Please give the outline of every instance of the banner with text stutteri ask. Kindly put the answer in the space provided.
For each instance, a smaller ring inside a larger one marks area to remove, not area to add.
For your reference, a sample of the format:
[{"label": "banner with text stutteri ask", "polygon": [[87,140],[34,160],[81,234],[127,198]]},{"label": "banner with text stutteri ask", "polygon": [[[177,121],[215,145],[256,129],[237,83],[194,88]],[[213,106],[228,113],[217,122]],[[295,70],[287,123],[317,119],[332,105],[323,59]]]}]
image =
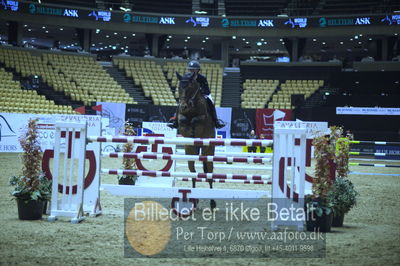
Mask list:
[{"label": "banner with text stutteri ask", "polygon": [[29,119],[38,119],[37,125],[39,141],[42,151],[49,149],[53,149],[54,143],[54,124],[56,121],[80,123],[87,122],[88,134],[99,135],[101,116],[92,116],[53,114],[52,115],[46,114],[33,114],[11,113],[0,113],[0,152],[23,152],[19,142],[19,138],[26,130]]}]

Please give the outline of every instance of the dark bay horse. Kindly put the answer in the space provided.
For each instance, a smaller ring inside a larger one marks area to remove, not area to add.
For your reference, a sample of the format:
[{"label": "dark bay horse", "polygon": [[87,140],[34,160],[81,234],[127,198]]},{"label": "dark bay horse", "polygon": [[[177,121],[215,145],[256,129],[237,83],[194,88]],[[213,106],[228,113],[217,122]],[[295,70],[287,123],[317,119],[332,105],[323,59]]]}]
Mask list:
[{"label": "dark bay horse", "polygon": [[[179,81],[179,104],[177,116],[178,128],[181,135],[185,137],[196,138],[215,138],[215,125],[210,112],[206,98],[201,93],[199,84],[196,80],[197,76],[196,73],[187,73],[182,76],[176,73]],[[215,147],[213,146],[197,146],[185,145],[185,155],[199,155],[201,149],[201,155],[214,155]],[[203,162],[203,167],[204,173],[213,173],[213,162]],[[195,161],[188,161],[188,166],[190,171],[195,172]],[[216,204],[214,200],[210,201],[211,208],[215,208]],[[195,188],[196,184],[196,180],[192,180],[192,187]],[[213,180],[209,180],[209,185],[212,190]]]}]

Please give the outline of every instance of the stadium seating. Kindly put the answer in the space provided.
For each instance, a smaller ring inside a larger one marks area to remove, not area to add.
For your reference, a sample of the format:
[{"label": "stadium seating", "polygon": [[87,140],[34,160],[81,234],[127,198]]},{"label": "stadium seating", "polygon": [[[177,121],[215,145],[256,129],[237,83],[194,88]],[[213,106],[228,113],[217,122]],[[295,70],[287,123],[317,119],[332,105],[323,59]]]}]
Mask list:
[{"label": "stadium seating", "polygon": [[62,74],[73,83],[75,83],[76,87],[66,93],[74,100],[82,101],[86,105],[90,105],[91,102],[101,101],[106,102],[129,103],[136,103],[129,95],[92,57],[75,55],[56,54],[44,53],[43,56],[43,61],[49,65],[53,66],[55,70]]},{"label": "stadium seating", "polygon": [[304,99],[308,98],[316,91],[325,84],[323,80],[287,80],[280,85],[280,89],[273,95],[271,100],[268,104],[268,108],[272,108],[291,109],[295,107],[291,102],[291,96],[297,94],[304,95]]},{"label": "stadium seating", "polygon": [[33,75],[37,75],[57,92],[61,92],[75,101],[80,101],[89,106],[92,102],[101,101],[127,103],[136,103],[122,88],[91,56],[74,55],[40,52],[33,49],[34,53],[28,50],[18,49],[0,49],[0,62],[6,66],[13,69],[25,79]]},{"label": "stadium seating", "polygon": [[[150,97],[155,105],[166,105],[175,106],[178,96],[178,90],[176,89],[178,85],[178,80],[175,74],[177,72],[182,74],[186,72],[187,61],[172,61],[145,59],[134,58],[130,59],[114,58],[112,63],[121,70],[124,70],[127,76],[133,79],[135,85],[142,87],[143,90],[146,97]],[[207,77],[212,95],[213,95],[216,106],[220,106],[222,94],[222,75],[223,69],[221,65],[217,63],[202,63],[202,68],[201,73]]]},{"label": "stadium seating", "polygon": [[53,100],[48,100],[42,95],[38,95],[35,90],[27,90],[21,89],[21,85],[19,81],[14,81],[12,73],[8,72],[3,68],[0,68],[0,112],[21,113],[49,113],[53,114],[57,113],[70,114],[75,114],[71,106],[61,105],[56,105]]},{"label": "stadium seating", "polygon": [[243,84],[243,88],[244,90],[241,96],[241,101],[242,99],[241,106],[243,108],[265,108],[265,106],[270,99],[277,88],[279,81],[277,80],[269,80],[251,79],[247,79]]}]

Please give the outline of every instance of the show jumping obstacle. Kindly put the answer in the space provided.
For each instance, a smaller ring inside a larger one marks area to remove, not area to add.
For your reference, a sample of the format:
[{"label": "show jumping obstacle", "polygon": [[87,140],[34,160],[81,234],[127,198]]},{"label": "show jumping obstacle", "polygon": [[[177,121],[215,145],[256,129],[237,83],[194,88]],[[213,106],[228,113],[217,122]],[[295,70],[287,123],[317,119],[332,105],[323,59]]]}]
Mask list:
[{"label": "show jumping obstacle", "polygon": [[[178,213],[190,215],[198,199],[258,199],[264,197],[272,197],[272,202],[279,198],[278,209],[283,208],[282,199],[287,199],[283,202],[287,207],[300,206],[302,209],[304,205],[305,183],[306,148],[306,128],[302,127],[302,123],[285,121],[275,123],[274,141],[266,140],[218,139],[169,138],[151,137],[130,137],[86,136],[85,131],[80,132],[80,142],[83,138],[88,142],[105,142],[147,144],[173,144],[201,146],[205,145],[226,146],[268,146],[274,143],[272,182],[272,192],[265,190],[244,190],[173,187],[174,180],[183,181],[195,179],[203,182],[211,179],[220,183],[267,184],[271,183],[271,177],[267,175],[253,175],[177,172],[136,170],[106,169],[95,168],[96,172],[111,174],[137,175],[154,177],[154,180],[160,180],[155,177],[172,180],[172,186],[161,186],[156,182],[149,182],[149,186],[137,186],[102,184],[101,187],[114,195],[137,197],[170,198],[175,202],[189,202],[190,210],[178,210]],[[103,156],[113,158],[123,158],[169,160],[228,162],[239,162],[262,163],[267,162],[268,158],[264,158],[236,156],[209,156],[137,153],[104,153]],[[289,221],[277,220],[272,223],[273,230],[282,225],[293,225],[302,231],[305,221]],[[77,207],[74,211],[81,216],[82,210],[82,202],[86,196],[94,196],[83,193],[81,197],[77,198]],[[61,191],[54,189],[58,187],[58,179],[53,177],[53,189],[54,194],[62,193],[63,197],[68,196],[69,191],[65,189]],[[74,128],[74,123],[69,124],[65,123],[61,124],[56,123],[57,130],[70,132],[70,128]],[[82,193],[80,189],[84,184],[83,172],[79,171],[77,180],[78,192]],[[75,147],[74,139],[66,138],[66,147]],[[80,152],[78,158],[78,163],[84,165],[84,153]],[[56,139],[55,158],[58,157],[60,141]],[[58,209],[68,208],[66,204],[59,204]],[[64,154],[76,152],[66,148]],[[53,216],[64,216],[55,212],[51,209]],[[54,159],[54,167],[60,162]],[[62,138],[58,133],[55,138]],[[63,188],[67,187],[64,181]],[[53,195],[53,200],[58,195]],[[99,151],[98,160],[101,156]],[[97,191],[101,188],[99,184]]]},{"label": "show jumping obstacle", "polygon": [[[361,141],[353,140],[349,142],[351,143],[349,144],[364,144],[371,145],[396,146],[400,146],[400,142],[396,142],[376,141]],[[349,165],[353,166],[357,166],[378,167],[385,167],[400,168],[400,165],[383,164],[361,163],[353,162],[349,162]],[[383,153],[377,153],[359,152],[355,152],[351,151],[350,150],[349,155],[368,156],[383,156],[381,157],[389,156],[393,156],[393,154]],[[373,161],[377,161],[381,160],[388,161],[383,159],[373,158],[375,159],[363,159],[366,160]],[[356,157],[352,157],[349,159],[360,160],[362,159]],[[391,162],[395,162],[399,160],[390,160]]]}]

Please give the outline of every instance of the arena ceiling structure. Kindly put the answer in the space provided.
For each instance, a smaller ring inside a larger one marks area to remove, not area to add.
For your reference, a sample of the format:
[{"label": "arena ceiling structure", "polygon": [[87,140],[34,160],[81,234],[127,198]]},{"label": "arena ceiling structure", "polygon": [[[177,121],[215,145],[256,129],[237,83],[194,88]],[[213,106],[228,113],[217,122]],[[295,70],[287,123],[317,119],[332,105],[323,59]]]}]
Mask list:
[{"label": "arena ceiling structure", "polygon": [[[18,39],[24,44],[44,49],[57,48],[63,50],[84,50],[95,53],[119,54],[123,53],[142,57],[146,52],[157,57],[180,56],[187,50],[189,54],[195,53],[200,57],[229,61],[235,57],[245,60],[253,59],[270,61],[280,56],[290,56],[292,61],[298,61],[301,56],[312,55],[327,60],[335,56],[376,56],[382,53],[383,47],[400,45],[398,40],[400,17],[400,5],[398,1],[391,0],[347,1],[342,0],[310,1],[292,0],[255,1],[221,0],[179,0],[165,2],[160,0],[148,2],[143,0],[87,1],[76,0],[70,1],[42,0],[38,1],[9,1],[4,0],[2,4],[0,24],[0,37],[2,42],[9,42],[11,32],[16,30],[14,23],[18,23]],[[87,40],[84,45],[83,34]]]}]

